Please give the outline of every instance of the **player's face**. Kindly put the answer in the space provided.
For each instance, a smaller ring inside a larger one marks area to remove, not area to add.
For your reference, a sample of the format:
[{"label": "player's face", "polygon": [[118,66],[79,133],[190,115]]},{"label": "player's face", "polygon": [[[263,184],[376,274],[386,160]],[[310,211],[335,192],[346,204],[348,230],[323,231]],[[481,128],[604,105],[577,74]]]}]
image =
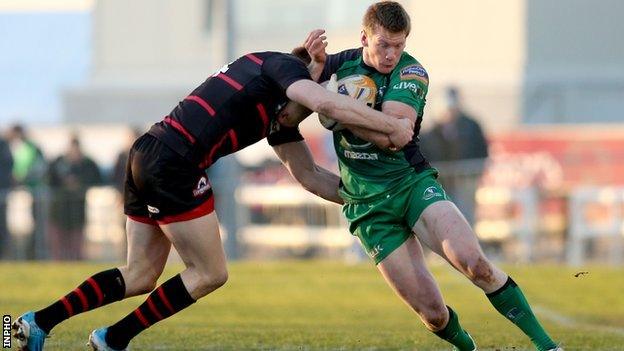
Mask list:
[{"label": "player's face", "polygon": [[371,33],[367,33],[367,29],[362,31],[361,41],[364,48],[364,52],[363,57],[366,64],[374,68],[379,72],[383,74],[388,74],[395,68],[399,61],[405,47],[406,39],[406,32],[393,33],[381,27],[376,27]]}]

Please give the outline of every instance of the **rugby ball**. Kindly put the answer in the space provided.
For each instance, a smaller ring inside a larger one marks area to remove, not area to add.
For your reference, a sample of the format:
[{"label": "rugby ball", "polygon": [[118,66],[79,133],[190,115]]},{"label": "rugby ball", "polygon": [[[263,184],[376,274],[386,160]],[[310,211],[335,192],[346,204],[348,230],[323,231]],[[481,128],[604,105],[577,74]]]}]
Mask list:
[{"label": "rugby ball", "polygon": [[[368,76],[358,74],[349,76],[337,81],[334,73],[328,82],[327,81],[326,89],[330,91],[349,96],[363,102],[368,106],[372,108],[374,107],[377,93],[377,87],[374,81]],[[319,115],[319,122],[327,129],[333,131],[338,131],[344,128],[341,124],[330,117],[320,114]]]}]

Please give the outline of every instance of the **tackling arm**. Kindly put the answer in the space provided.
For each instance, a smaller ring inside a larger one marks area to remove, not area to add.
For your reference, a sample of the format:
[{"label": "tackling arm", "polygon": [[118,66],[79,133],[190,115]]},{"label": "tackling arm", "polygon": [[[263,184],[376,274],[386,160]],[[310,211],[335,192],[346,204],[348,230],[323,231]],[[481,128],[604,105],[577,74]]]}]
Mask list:
[{"label": "tackling arm", "polygon": [[[360,127],[345,125],[353,134],[362,139],[372,142],[380,148],[383,149],[389,149],[393,150],[397,148],[393,145],[388,135],[372,130]],[[386,114],[393,117],[401,119],[406,119],[415,122],[417,118],[416,110],[409,105],[401,102],[393,101],[385,101],[382,106],[382,111]]]},{"label": "tackling arm", "polygon": [[298,142],[292,142],[279,145],[273,147],[274,151],[291,174],[306,190],[329,201],[342,204],[343,202],[338,193],[340,178],[335,174],[315,164],[307,145],[303,140]]},{"label": "tackling arm", "polygon": [[413,124],[412,120],[401,118],[402,119],[393,118],[384,113],[375,110],[356,100],[346,96],[330,92],[311,80],[303,79],[292,83],[285,92],[288,98],[301,104],[314,111],[330,116],[339,122],[349,125],[371,129],[388,135],[393,144],[398,147],[402,147],[410,141],[413,135]]}]

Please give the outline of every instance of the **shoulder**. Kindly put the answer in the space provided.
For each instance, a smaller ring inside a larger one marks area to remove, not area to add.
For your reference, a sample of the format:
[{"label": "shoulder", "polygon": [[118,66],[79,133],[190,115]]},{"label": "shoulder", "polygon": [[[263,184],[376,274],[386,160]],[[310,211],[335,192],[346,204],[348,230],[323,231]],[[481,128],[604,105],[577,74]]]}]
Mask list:
[{"label": "shoulder", "polygon": [[293,83],[298,80],[305,79],[311,80],[310,74],[304,62],[298,58],[290,54],[280,53],[272,53],[265,58],[262,67],[262,74],[277,82],[280,87],[284,90]]},{"label": "shoulder", "polygon": [[429,83],[429,78],[428,74],[426,70],[420,62],[412,56],[406,52],[403,52],[398,64],[392,73],[393,78],[396,78],[402,80],[416,80],[423,84],[428,85]]},{"label": "shoulder", "polygon": [[464,113],[462,113],[460,118],[459,121],[466,126],[474,128],[480,128],[480,126],[476,119],[471,116]]},{"label": "shoulder", "polygon": [[305,63],[293,55],[292,54],[277,52],[266,52],[261,54],[263,56],[258,55],[263,58],[262,64],[265,68],[268,65],[287,65],[300,66],[304,68],[306,67]]}]

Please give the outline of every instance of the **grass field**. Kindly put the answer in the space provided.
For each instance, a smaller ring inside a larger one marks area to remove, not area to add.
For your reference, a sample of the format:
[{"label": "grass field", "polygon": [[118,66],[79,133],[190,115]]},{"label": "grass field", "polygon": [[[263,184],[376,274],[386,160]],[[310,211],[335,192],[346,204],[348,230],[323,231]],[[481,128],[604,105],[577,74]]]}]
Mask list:
[{"label": "grass field", "polygon": [[[230,280],[225,286],[179,314],[147,330],[131,343],[133,350],[451,350],[449,346],[427,331],[413,313],[397,298],[371,264],[346,265],[338,262],[316,261],[289,261],[285,262],[242,262],[230,264]],[[555,266],[507,267],[507,270],[521,286],[546,327],[555,338],[564,342],[567,350],[624,350],[624,268],[583,267],[589,274],[574,277],[577,269]],[[40,308],[72,289],[89,275],[110,266],[100,264],[0,263],[3,279],[0,294],[0,313],[16,316],[26,310]],[[471,332],[482,350],[532,350],[528,340],[490,306],[486,298],[462,277],[444,265],[433,263],[432,268],[448,304],[458,312],[465,328]],[[143,301],[144,297],[136,297],[72,318],[56,328],[46,345],[46,350],[86,350],[85,343],[91,329],[115,322]],[[165,272],[163,279],[173,276],[181,267],[172,265]]]}]

